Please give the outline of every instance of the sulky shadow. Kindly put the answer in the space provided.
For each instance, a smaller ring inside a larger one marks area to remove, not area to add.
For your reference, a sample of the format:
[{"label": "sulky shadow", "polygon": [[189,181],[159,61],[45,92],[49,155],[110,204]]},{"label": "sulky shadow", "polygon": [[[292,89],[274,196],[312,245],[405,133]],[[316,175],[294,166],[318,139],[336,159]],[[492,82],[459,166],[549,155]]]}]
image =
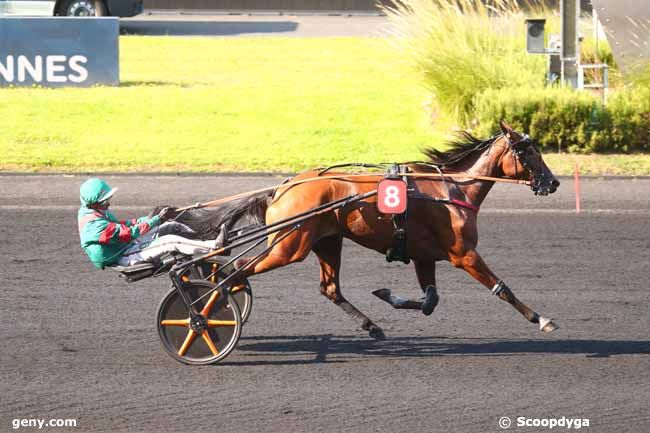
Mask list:
[{"label": "sulky shadow", "polygon": [[421,358],[436,356],[498,356],[540,354],[581,355],[588,357],[607,357],[621,355],[650,355],[650,341],[604,340],[544,340],[540,339],[514,340],[499,340],[433,337],[390,337],[383,341],[375,341],[368,338],[340,337],[327,334],[308,336],[283,336],[243,337],[238,344],[237,351],[252,356],[296,357],[301,359],[288,360],[227,362],[221,364],[239,365],[243,364],[256,365],[273,364],[277,365],[343,362],[359,357]]}]

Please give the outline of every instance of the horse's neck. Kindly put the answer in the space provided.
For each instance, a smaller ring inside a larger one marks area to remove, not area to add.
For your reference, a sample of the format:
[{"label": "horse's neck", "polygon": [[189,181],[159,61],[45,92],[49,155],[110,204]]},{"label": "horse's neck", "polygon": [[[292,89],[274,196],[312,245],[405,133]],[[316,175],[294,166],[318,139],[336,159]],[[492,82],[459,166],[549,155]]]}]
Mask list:
[{"label": "horse's neck", "polygon": [[[498,161],[502,155],[498,147],[489,146],[484,150],[468,158],[453,169],[461,173],[466,173],[471,176],[477,176],[500,177]],[[469,202],[480,207],[482,203],[494,184],[493,181],[476,180],[472,182],[462,183],[457,184],[460,190],[462,191]]]}]

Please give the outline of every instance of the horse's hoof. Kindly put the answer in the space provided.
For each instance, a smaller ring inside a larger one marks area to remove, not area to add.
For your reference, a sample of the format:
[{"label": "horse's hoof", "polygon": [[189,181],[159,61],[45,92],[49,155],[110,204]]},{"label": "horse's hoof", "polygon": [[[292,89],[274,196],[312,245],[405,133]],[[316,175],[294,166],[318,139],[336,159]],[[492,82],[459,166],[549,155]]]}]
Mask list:
[{"label": "horse's hoof", "polygon": [[439,299],[436,288],[433,286],[428,286],[426,289],[424,301],[423,302],[421,308],[422,313],[427,316],[432,314],[437,305],[438,305]]},{"label": "horse's hoof", "polygon": [[391,290],[386,288],[381,288],[383,289],[379,289],[372,292],[371,293],[380,299],[392,305],[391,300]]},{"label": "horse's hoof", "polygon": [[379,340],[384,340],[387,338],[386,337],[382,329],[376,326],[374,326],[369,329],[369,336],[374,339]]},{"label": "horse's hoof", "polygon": [[541,331],[545,333],[549,333],[554,331],[558,329],[559,325],[556,324],[550,319],[540,316],[539,321],[539,326]]}]

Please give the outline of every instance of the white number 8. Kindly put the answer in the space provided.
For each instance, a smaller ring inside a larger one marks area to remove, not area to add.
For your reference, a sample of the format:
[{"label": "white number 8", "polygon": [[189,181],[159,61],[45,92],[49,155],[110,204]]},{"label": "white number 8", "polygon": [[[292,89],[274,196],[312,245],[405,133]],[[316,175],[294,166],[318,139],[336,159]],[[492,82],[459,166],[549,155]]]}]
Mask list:
[{"label": "white number 8", "polygon": [[401,202],[399,196],[399,190],[397,186],[391,185],[386,188],[385,192],[384,203],[387,207],[394,208],[399,206]]}]

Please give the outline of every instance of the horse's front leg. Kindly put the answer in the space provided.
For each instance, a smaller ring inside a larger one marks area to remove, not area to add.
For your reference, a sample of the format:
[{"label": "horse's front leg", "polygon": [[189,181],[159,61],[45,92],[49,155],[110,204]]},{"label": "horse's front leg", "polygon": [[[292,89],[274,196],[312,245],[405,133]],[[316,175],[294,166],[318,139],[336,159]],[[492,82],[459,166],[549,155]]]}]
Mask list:
[{"label": "horse's front leg", "polygon": [[424,297],[419,300],[404,299],[398,296],[392,294],[391,290],[387,288],[379,289],[371,292],[376,296],[391,305],[397,309],[421,310],[426,315],[431,315],[438,303],[439,299],[436,288],[435,269],[435,261],[431,260],[419,260],[415,259],[414,261],[417,278],[421,288],[424,293]]},{"label": "horse's front leg", "polygon": [[488,288],[501,299],[509,303],[527,319],[533,323],[539,324],[539,327],[542,332],[550,332],[556,330],[559,326],[549,319],[540,315],[520,301],[506,284],[495,276],[485,263],[479,254],[474,250],[470,250],[461,255],[452,255],[450,258],[451,263],[455,266],[463,269]]},{"label": "horse's front leg", "polygon": [[429,260],[414,260],[417,278],[421,288],[425,295],[422,303],[421,310],[425,315],[431,315],[439,301],[439,297],[437,293],[436,284],[436,278],[435,274],[436,270],[436,266],[435,261]]}]

